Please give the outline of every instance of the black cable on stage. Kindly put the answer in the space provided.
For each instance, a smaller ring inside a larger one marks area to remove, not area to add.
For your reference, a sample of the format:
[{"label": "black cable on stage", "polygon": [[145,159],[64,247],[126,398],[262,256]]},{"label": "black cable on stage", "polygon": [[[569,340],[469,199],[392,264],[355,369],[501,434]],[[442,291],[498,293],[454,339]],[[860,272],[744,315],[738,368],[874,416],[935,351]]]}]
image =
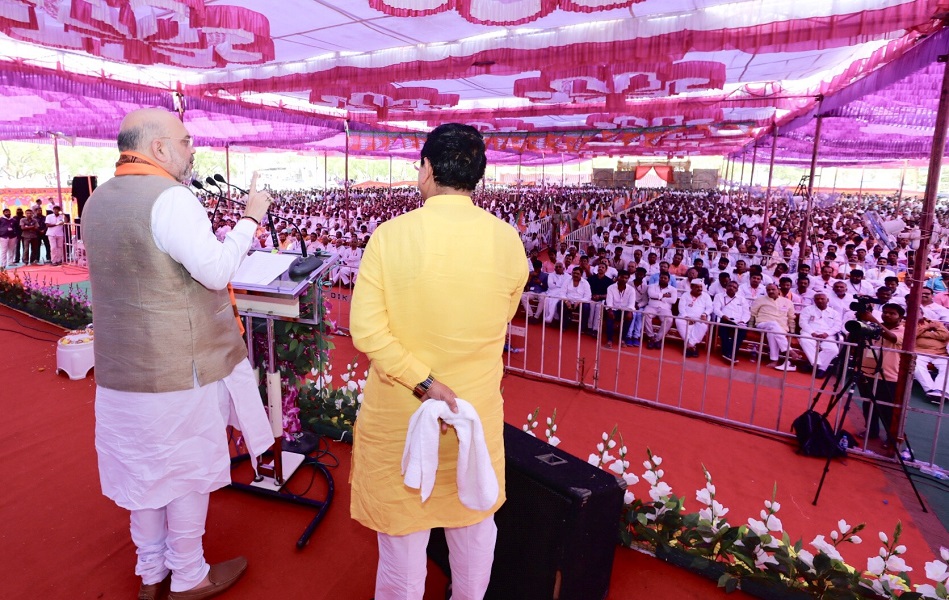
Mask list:
[{"label": "black cable on stage", "polygon": [[49,335],[58,335],[42,329],[29,326],[22,323],[15,317],[11,315],[0,314],[0,316],[8,318],[12,320],[19,326],[26,329]]},{"label": "black cable on stage", "polygon": [[33,336],[18,330],[4,328],[0,328],[0,332],[7,332],[21,335],[30,339],[42,342],[50,342],[54,343],[58,341],[59,338],[51,339],[45,339]]}]

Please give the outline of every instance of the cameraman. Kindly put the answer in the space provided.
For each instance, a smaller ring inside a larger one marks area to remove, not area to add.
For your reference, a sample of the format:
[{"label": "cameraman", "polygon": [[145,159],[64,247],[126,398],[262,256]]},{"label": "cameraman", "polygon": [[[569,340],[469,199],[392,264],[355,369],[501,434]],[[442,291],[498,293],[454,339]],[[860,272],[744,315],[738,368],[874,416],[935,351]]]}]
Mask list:
[{"label": "cameraman", "polygon": [[[883,305],[880,319],[873,315],[869,304],[855,314],[858,321],[880,325],[880,335],[874,339],[867,339],[867,347],[861,364],[864,377],[860,378],[858,388],[861,396],[864,400],[862,409],[867,425],[866,433],[870,439],[879,437],[879,425],[881,420],[888,433],[892,420],[893,406],[896,402],[896,384],[898,376],[900,355],[895,351],[902,347],[904,331],[902,323],[905,312],[902,306],[892,303]],[[873,417],[871,421],[871,405],[873,405]]]}]

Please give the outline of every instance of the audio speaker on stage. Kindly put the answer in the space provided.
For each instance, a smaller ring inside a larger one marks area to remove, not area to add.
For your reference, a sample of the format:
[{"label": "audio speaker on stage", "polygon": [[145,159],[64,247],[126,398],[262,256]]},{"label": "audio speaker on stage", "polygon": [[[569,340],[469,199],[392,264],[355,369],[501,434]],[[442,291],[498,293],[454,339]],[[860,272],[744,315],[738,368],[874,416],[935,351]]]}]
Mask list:
[{"label": "audio speaker on stage", "polygon": [[[97,187],[97,176],[75,176],[72,181],[72,188],[71,195],[76,199],[78,206],[78,210],[79,220],[81,218],[85,203]],[[77,223],[81,221],[77,220]]]},{"label": "audio speaker on stage", "polygon": [[[607,597],[616,547],[619,540],[619,523],[623,505],[624,489],[613,475],[529,435],[518,428],[504,424],[507,500],[495,516],[498,536],[490,583],[485,600],[602,600]],[[442,529],[434,529],[428,547],[429,557],[450,577],[447,543]]]}]

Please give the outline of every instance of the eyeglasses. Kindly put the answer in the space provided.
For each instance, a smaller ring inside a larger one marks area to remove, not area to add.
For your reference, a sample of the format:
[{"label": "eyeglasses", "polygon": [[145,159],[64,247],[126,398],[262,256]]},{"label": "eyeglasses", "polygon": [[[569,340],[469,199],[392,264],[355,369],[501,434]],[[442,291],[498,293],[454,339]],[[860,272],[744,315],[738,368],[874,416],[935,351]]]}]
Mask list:
[{"label": "eyeglasses", "polygon": [[165,139],[176,140],[182,142],[189,148],[193,148],[193,139],[189,136],[182,138],[176,138],[167,136],[156,138],[159,139]]}]

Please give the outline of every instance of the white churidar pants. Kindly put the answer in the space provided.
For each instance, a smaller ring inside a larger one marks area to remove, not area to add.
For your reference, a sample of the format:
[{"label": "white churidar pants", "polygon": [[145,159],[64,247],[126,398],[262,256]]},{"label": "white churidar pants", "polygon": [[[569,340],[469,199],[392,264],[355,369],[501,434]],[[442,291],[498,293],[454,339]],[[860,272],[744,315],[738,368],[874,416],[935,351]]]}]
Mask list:
[{"label": "white churidar pants", "polygon": [[50,244],[51,262],[56,263],[62,263],[64,259],[64,236],[60,235],[57,236],[51,235],[48,237]]},{"label": "white churidar pants", "polygon": [[799,341],[801,348],[811,365],[820,370],[826,370],[831,362],[837,355],[839,351],[839,346],[829,338],[825,340],[817,340],[805,338],[800,338]]},{"label": "white churidar pants", "polygon": [[787,335],[778,323],[769,320],[769,322],[757,323],[755,327],[766,332],[765,334],[769,348],[769,357],[772,362],[778,361],[782,353],[786,353],[789,347]]},{"label": "white churidar pants", "polygon": [[15,251],[17,242],[17,238],[0,238],[0,267],[5,267],[13,265],[15,261]]},{"label": "white churidar pants", "polygon": [[[402,536],[392,536],[378,532],[379,559],[374,600],[423,600],[427,567],[426,550],[431,532],[427,529]],[[492,515],[480,522],[466,527],[445,529],[449,551],[452,585],[452,600],[482,600],[489,584],[497,534],[497,528]]]},{"label": "white churidar pants", "polygon": [[688,347],[693,347],[702,342],[708,331],[708,323],[692,321],[684,318],[675,318],[675,324],[676,328],[681,337],[685,342]]},{"label": "white churidar pants", "polygon": [[[924,354],[918,354],[915,366],[915,378],[921,385],[927,395],[943,394],[946,388],[947,378],[949,375],[949,358]],[[927,367],[931,364],[937,368],[937,374],[934,379]]]},{"label": "white churidar pants", "polygon": [[204,558],[202,539],[204,534],[209,501],[209,493],[192,492],[170,502],[167,506],[157,509],[143,509],[131,511],[131,537],[137,548],[136,575],[140,576],[144,585],[161,582],[171,570],[172,574],[171,590],[177,592],[190,590],[203,580],[210,568]]},{"label": "white churidar pants", "polygon": [[[671,309],[666,303],[659,306],[648,306],[643,310],[645,332],[647,337],[656,339],[658,341],[665,337],[672,325],[673,321]],[[660,317],[661,321],[658,332],[652,319],[657,316]]]}]

